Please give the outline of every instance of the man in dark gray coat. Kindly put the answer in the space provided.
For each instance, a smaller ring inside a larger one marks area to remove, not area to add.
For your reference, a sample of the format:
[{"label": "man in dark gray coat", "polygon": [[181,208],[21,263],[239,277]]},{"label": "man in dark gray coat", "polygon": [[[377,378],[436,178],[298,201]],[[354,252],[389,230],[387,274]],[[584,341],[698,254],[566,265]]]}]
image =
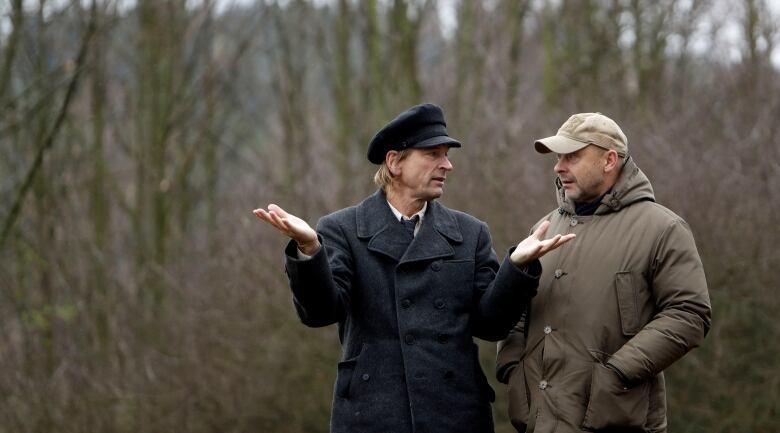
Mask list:
[{"label": "man in dark gray coat", "polygon": [[374,179],[381,188],[361,203],[321,218],[315,231],[307,223],[273,204],[253,212],[292,239],[285,250],[287,271],[297,313],[304,324],[315,327],[337,323],[343,349],[335,383],[330,432],[391,433],[411,433],[494,432],[490,404],[495,397],[481,369],[472,336],[491,341],[502,339],[519,319],[517,312],[535,294],[541,269],[538,258],[574,237],[558,235],[542,242],[547,226],[543,226],[511,250],[500,267],[485,223],[465,213],[450,210],[434,200],[442,195],[447,175],[452,169],[447,150],[462,145],[447,135],[442,109],[430,103],[410,108],[380,130],[369,144],[368,159],[380,167]]}]

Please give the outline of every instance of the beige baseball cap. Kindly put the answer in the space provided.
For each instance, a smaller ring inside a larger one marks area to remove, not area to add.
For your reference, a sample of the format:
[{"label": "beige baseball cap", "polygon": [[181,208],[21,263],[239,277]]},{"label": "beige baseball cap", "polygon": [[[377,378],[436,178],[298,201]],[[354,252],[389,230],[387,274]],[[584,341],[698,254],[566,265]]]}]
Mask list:
[{"label": "beige baseball cap", "polygon": [[620,156],[626,156],[628,152],[626,137],[616,122],[600,113],[579,113],[571,116],[559,129],[556,135],[538,140],[534,143],[536,151],[540,153],[549,153],[566,154],[574,152],[591,144],[609,150],[615,150]]}]

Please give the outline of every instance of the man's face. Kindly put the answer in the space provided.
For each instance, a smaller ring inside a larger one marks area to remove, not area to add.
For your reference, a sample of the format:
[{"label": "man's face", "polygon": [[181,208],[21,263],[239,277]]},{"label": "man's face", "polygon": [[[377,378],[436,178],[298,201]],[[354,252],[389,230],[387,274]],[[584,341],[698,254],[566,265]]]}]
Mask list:
[{"label": "man's face", "polygon": [[593,145],[589,145],[579,150],[568,154],[558,154],[554,169],[563,186],[565,194],[568,198],[577,203],[586,203],[594,200],[607,191],[609,186],[605,181],[605,167],[607,162],[606,151]]},{"label": "man's face", "polygon": [[428,201],[440,197],[443,193],[443,189],[447,174],[453,167],[448,158],[449,146],[441,145],[436,147],[421,149],[411,149],[407,157],[397,163],[401,173],[397,178],[400,187],[408,191],[412,198]]}]

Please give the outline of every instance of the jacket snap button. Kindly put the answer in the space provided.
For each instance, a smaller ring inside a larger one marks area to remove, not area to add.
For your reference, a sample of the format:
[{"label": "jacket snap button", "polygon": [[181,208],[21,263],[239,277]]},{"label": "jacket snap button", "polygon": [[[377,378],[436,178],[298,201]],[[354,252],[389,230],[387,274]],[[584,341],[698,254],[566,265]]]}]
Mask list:
[{"label": "jacket snap button", "polygon": [[412,302],[408,299],[403,299],[401,302],[401,307],[404,309],[406,309],[410,307],[411,303]]},{"label": "jacket snap button", "polygon": [[545,390],[547,388],[548,384],[546,380],[542,380],[539,384],[539,388],[542,390]]},{"label": "jacket snap button", "polygon": [[434,271],[438,272],[441,268],[441,263],[437,261],[431,264],[431,269]]},{"label": "jacket snap button", "polygon": [[415,343],[415,339],[413,335],[409,334],[406,334],[404,338],[406,344],[408,345],[412,345]]},{"label": "jacket snap button", "polygon": [[563,273],[562,269],[556,269],[554,273],[554,277],[557,279],[562,278],[560,277],[564,274]]},{"label": "jacket snap button", "polygon": [[361,379],[364,381],[368,381],[370,379],[370,375],[368,373],[364,373],[363,375],[362,373]]},{"label": "jacket snap button", "polygon": [[438,298],[434,300],[434,305],[436,309],[444,309],[446,304],[445,303],[443,299],[439,298]]},{"label": "jacket snap button", "polygon": [[549,325],[545,325],[543,331],[545,334],[550,334],[552,331],[552,327]]},{"label": "jacket snap button", "polygon": [[572,227],[577,225],[578,224],[578,220],[574,218],[572,218],[570,224]]}]

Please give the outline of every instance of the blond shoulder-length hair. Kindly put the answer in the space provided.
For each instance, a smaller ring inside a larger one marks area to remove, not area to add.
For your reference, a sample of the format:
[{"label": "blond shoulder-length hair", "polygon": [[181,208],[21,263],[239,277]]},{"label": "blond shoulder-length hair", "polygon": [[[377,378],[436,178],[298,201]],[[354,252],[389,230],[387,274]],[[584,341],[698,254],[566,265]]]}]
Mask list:
[{"label": "blond shoulder-length hair", "polygon": [[[374,175],[373,181],[379,188],[383,189],[389,185],[393,181],[393,176],[389,169],[386,161],[383,161],[378,169]],[[399,151],[395,157],[397,161],[401,161],[407,157],[411,149],[405,149],[400,151]]]}]

